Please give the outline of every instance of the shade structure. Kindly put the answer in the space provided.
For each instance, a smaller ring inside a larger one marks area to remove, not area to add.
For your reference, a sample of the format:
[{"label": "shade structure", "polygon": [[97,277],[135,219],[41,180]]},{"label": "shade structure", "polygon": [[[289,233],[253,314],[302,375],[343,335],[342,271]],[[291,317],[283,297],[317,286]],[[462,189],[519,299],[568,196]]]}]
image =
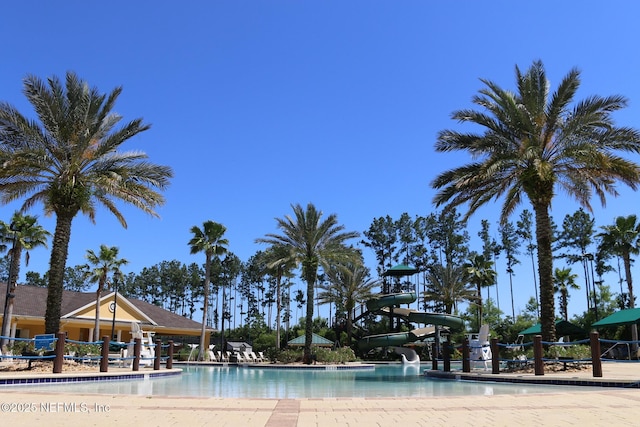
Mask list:
[{"label": "shade structure", "polygon": [[[587,331],[572,323],[564,320],[559,320],[555,322],[556,331],[557,335],[564,336],[588,336]],[[542,324],[538,323],[524,330],[519,333],[521,335],[537,335],[541,334],[541,325]]]},{"label": "shade structure", "polygon": [[[319,335],[312,333],[312,341],[311,346],[327,347],[331,347],[335,344],[333,342]],[[303,335],[295,338],[287,342],[289,346],[299,347],[305,345],[305,336]]]},{"label": "shade structure", "polygon": [[399,264],[385,271],[382,275],[384,277],[397,277],[408,276],[418,273],[418,268],[408,266],[403,264]]},{"label": "shade structure", "polygon": [[592,327],[597,328],[604,327],[625,325],[636,324],[640,323],[640,308],[633,308],[618,311],[592,324]]}]

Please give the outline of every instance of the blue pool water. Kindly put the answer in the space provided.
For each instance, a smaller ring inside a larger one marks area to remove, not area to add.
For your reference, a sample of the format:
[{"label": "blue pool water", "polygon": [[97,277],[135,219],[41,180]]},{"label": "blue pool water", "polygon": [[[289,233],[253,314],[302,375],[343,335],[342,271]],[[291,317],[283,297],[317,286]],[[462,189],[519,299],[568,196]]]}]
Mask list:
[{"label": "blue pool water", "polygon": [[384,397],[418,397],[543,393],[588,390],[588,387],[571,387],[440,380],[423,377],[422,373],[426,366],[379,365],[370,370],[340,371],[315,371],[284,369],[269,369],[229,366],[212,366],[204,367],[184,366],[182,375],[164,378],[130,381],[119,381],[31,386],[20,386],[21,390],[55,390],[62,393],[126,394],[152,396],[181,396],[235,398],[327,398],[350,397],[361,398]]}]

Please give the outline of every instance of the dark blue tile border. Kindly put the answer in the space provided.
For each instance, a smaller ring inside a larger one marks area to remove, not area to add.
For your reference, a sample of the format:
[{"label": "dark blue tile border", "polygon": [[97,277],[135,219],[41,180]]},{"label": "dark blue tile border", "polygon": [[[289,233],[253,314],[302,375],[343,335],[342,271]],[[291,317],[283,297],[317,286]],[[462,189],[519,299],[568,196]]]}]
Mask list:
[{"label": "dark blue tile border", "polygon": [[[0,386],[38,385],[45,384],[77,383],[86,382],[119,381],[142,380],[146,378],[152,379],[170,376],[181,375],[181,370],[174,370],[172,371],[157,371],[149,372],[127,373],[75,376],[66,376],[69,374],[55,374],[52,376],[36,376],[30,377],[2,378],[0,375]],[[55,376],[57,375],[65,375],[63,376]]]}]

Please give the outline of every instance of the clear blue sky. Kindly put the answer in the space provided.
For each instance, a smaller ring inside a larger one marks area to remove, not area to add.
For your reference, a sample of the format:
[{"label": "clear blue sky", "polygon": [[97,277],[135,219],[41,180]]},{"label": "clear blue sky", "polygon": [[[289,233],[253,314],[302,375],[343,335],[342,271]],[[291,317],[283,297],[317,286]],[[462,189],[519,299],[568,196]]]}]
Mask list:
[{"label": "clear blue sky", "polygon": [[[488,78],[512,90],[515,64],[526,69],[536,58],[544,61],[553,89],[572,66],[581,69],[583,82],[578,96],[623,94],[630,99],[630,108],[615,114],[618,124],[640,128],[640,57],[638,53],[640,5],[627,1],[547,1],[314,1],[126,1],[90,2],[77,0],[60,2],[37,1],[7,2],[0,15],[0,98],[29,115],[33,113],[22,92],[22,79],[30,73],[44,78],[71,70],[105,93],[120,85],[125,88],[115,109],[127,120],[141,117],[153,127],[126,144],[123,148],[144,150],[154,162],[173,166],[175,176],[157,220],[132,208],[121,206],[130,226],[125,230],[106,211],[99,212],[94,226],[84,216],[74,219],[67,266],[82,264],[87,249],[98,249],[100,244],[120,246],[121,255],[131,261],[127,271],[136,272],[167,259],[202,263],[202,258],[188,254],[189,228],[210,219],[226,225],[231,250],[245,261],[262,247],[253,240],[276,231],[274,218],[291,213],[290,204],[311,202],[326,213],[335,213],[348,230],[364,232],[375,218],[389,214],[395,220],[403,213],[426,216],[433,211],[431,181],[439,172],[470,161],[465,156],[437,154],[433,149],[437,131],[459,126],[449,118],[453,110],[471,107],[471,98],[482,86],[478,78]],[[594,211],[597,226],[611,223],[615,216],[636,213],[637,195],[623,188],[621,197]],[[516,269],[516,305],[521,309],[532,294],[528,262]],[[495,232],[499,204],[483,209],[470,220],[470,232],[479,251],[477,231],[481,218],[490,219]],[[558,223],[579,207],[561,194],[551,212]],[[36,249],[26,270],[46,272],[50,252]],[[503,272],[501,282],[503,311],[508,312],[508,278]],[[40,215],[42,224],[53,232],[53,219],[43,218],[41,206],[29,213]],[[570,304],[570,311],[583,311],[584,303],[577,294]],[[18,205],[1,206],[0,215],[6,221]],[[374,257],[364,249],[373,270]]]}]

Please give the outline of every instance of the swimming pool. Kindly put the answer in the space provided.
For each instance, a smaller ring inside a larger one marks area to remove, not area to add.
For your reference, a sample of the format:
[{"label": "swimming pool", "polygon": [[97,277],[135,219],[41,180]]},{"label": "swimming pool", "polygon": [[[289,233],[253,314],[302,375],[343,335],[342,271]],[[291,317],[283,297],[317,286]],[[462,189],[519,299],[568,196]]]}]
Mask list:
[{"label": "swimming pool", "polygon": [[264,369],[257,367],[217,366],[184,366],[182,375],[162,378],[141,380],[28,386],[19,386],[21,391],[37,390],[41,391],[55,389],[57,393],[72,393],[126,394],[150,396],[176,396],[234,398],[330,398],[419,397],[542,393],[589,390],[589,387],[552,386],[441,380],[423,377],[422,372],[428,366],[377,365],[375,369],[363,370],[328,371],[280,369]]}]

